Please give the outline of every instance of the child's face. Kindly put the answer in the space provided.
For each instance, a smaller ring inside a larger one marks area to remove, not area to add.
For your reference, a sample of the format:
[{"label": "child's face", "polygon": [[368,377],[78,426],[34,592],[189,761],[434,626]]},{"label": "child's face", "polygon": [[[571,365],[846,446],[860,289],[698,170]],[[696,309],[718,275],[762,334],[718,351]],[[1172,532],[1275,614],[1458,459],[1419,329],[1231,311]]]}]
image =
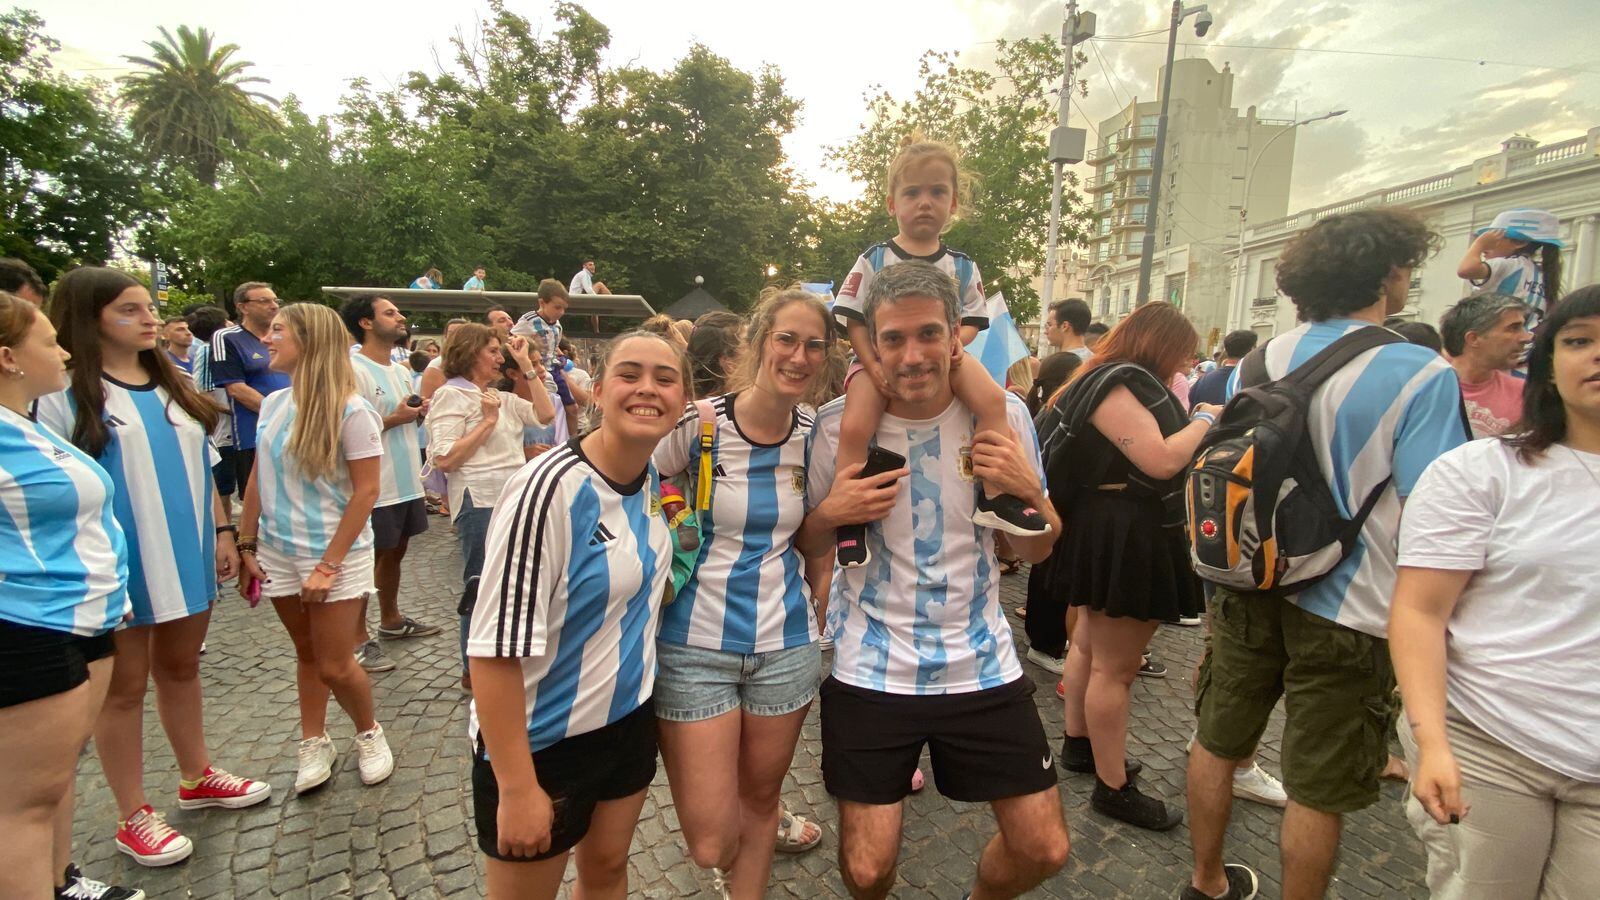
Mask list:
[{"label": "child's face", "polygon": [[539,300],[539,314],[546,322],[554,323],[560,320],[567,309],[569,304],[567,299],[558,296]]},{"label": "child's face", "polygon": [[949,163],[939,159],[928,159],[911,165],[905,169],[887,202],[888,211],[896,219],[901,235],[918,240],[932,240],[937,238],[956,211],[955,174]]}]

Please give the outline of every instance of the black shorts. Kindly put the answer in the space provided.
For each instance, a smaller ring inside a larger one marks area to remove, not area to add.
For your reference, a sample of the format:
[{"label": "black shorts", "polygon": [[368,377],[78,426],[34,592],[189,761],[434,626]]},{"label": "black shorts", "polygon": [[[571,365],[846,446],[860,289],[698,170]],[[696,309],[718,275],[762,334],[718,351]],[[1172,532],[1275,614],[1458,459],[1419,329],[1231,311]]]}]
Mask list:
[{"label": "black shorts", "polygon": [[551,799],[554,809],[549,850],[535,857],[505,857],[498,852],[497,817],[500,791],[491,764],[481,751],[475,754],[472,775],[474,812],[480,848],[488,857],[516,863],[554,858],[574,848],[586,834],[598,802],[620,800],[646,789],[655,777],[657,755],[656,724],[653,703],[647,701],[640,708],[608,726],[562,740],[532,754],[539,785]]},{"label": "black shorts", "polygon": [[249,484],[255,461],[256,452],[254,448],[248,449],[234,448],[234,462],[238,488],[242,499],[245,490]]},{"label": "black shorts", "polygon": [[235,449],[231,446],[217,448],[220,458],[219,462],[212,467],[215,486],[218,493],[223,497],[228,497],[241,492],[236,470]]},{"label": "black shorts", "polygon": [[92,637],[0,620],[0,672],[6,673],[0,680],[0,709],[70,691],[88,680],[90,663],[114,654],[114,642],[111,631]]},{"label": "black shorts", "polygon": [[1051,790],[1057,783],[1056,764],[1032,699],[1035,684],[1026,676],[994,688],[973,692],[939,695],[899,695],[855,687],[829,676],[821,685],[822,769],[826,790],[839,799],[880,805],[898,802],[910,793],[910,784],[924,744],[929,747],[935,784],[942,795],[962,802],[986,802]]},{"label": "black shorts", "polygon": [[401,542],[426,531],[428,527],[426,505],[422,497],[411,500],[373,508],[371,515],[371,524],[374,535],[374,549],[380,552],[395,549]]}]

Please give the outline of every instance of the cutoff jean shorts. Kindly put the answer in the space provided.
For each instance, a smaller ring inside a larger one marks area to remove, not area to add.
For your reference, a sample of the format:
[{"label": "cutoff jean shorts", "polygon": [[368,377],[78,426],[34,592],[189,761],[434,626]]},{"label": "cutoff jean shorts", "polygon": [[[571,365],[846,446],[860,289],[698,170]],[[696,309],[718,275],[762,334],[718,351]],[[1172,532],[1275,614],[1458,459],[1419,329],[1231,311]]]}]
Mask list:
[{"label": "cutoff jean shorts", "polygon": [[760,653],[714,650],[657,640],[658,667],[653,696],[657,719],[678,722],[694,722],[710,719],[741,708],[750,715],[769,717],[786,715],[805,708],[816,697],[821,676],[821,652],[816,641],[795,647]]}]

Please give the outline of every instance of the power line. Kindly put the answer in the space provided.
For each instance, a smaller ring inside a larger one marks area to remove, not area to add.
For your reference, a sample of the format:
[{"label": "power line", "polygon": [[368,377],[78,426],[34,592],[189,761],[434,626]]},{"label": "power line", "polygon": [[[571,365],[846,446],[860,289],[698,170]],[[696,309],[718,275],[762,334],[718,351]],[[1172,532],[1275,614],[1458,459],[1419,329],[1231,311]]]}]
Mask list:
[{"label": "power line", "polygon": [[[1202,42],[1178,42],[1182,47],[1221,47],[1233,49],[1292,52],[1306,52],[1450,62],[1505,66],[1529,69],[1543,69],[1600,75],[1600,71],[1579,66],[1561,66],[1482,58],[1475,58],[1335,48],[1292,46],[1240,44],[1212,41]],[[1096,41],[1164,45],[1166,41],[1154,41],[1132,38],[1096,38]]]},{"label": "power line", "polygon": [[1112,95],[1119,108],[1124,105],[1119,96],[1115,87],[1113,87],[1111,78],[1102,56],[1096,45],[1098,41],[1090,40],[1089,43],[1095,55],[1101,71],[1109,89],[1111,89]]}]

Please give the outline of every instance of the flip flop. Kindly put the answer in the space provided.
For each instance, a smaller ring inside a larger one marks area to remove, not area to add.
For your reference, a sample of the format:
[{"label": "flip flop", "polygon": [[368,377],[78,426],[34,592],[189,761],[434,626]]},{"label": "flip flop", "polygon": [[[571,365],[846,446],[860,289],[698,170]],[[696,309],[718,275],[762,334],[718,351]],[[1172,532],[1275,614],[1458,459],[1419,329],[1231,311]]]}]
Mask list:
[{"label": "flip flop", "polygon": [[[813,826],[806,818],[792,813],[785,807],[780,807],[780,819],[775,848],[778,852],[794,854],[811,850],[821,843],[822,835],[820,827]],[[815,828],[814,834],[810,840],[806,840],[805,836],[808,826]]]}]

